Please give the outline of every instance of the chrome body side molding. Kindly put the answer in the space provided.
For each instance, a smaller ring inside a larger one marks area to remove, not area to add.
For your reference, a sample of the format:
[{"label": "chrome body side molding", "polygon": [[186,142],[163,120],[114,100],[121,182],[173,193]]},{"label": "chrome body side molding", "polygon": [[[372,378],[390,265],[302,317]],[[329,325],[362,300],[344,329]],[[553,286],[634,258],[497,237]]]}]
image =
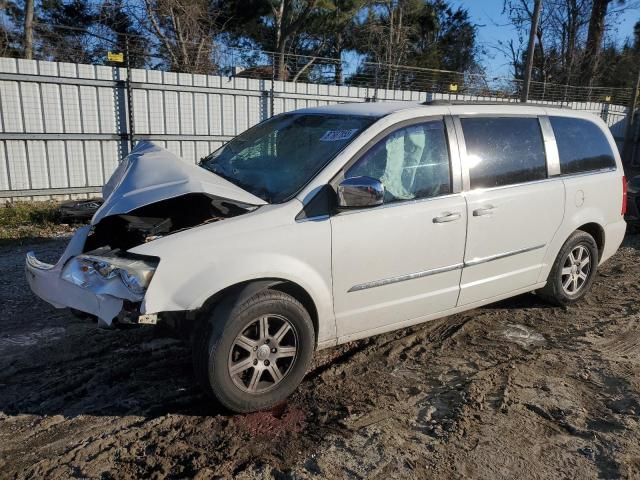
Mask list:
[{"label": "chrome body side molding", "polygon": [[544,248],[546,244],[539,245],[502,253],[486,257],[473,259],[466,262],[408,274],[364,283],[356,285],[350,288],[347,292],[353,292],[382,286],[406,281],[455,270],[477,265],[488,262]]},{"label": "chrome body side molding", "polygon": [[465,262],[464,265],[466,267],[472,266],[496,260],[520,254],[525,253],[543,248],[547,245],[545,244],[534,246],[497,254],[486,257],[478,258],[473,259]]},{"label": "chrome body side molding", "polygon": [[347,292],[352,292],[387,285],[424,277],[440,273],[461,269],[462,269],[465,264],[461,263],[448,266],[412,273],[395,277],[368,282],[356,285],[350,288]]}]

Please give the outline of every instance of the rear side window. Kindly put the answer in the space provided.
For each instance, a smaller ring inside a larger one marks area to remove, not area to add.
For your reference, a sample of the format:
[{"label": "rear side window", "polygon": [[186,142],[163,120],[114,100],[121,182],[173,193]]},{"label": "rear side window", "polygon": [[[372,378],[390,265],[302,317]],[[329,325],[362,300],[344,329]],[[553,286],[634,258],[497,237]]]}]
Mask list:
[{"label": "rear side window", "polygon": [[559,152],[561,174],[570,174],[616,167],[613,152],[605,135],[596,124],[588,120],[565,117],[550,117],[551,123]]},{"label": "rear side window", "polygon": [[496,117],[474,117],[472,118],[462,118],[461,122],[467,150],[467,165],[469,169],[471,188],[489,188],[538,180],[547,178],[547,171],[544,144],[538,118]]}]

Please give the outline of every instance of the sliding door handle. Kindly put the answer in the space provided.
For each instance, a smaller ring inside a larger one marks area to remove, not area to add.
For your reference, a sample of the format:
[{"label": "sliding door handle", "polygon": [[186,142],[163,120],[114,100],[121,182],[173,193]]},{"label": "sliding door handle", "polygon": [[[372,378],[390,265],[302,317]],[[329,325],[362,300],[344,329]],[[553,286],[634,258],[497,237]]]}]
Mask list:
[{"label": "sliding door handle", "polygon": [[446,213],[441,216],[434,217],[433,220],[434,223],[444,223],[451,222],[457,220],[461,218],[461,214],[458,212],[455,212],[451,213]]},{"label": "sliding door handle", "polygon": [[491,205],[485,207],[479,208],[473,211],[473,216],[478,216],[491,215],[494,211],[496,207],[495,207]]}]

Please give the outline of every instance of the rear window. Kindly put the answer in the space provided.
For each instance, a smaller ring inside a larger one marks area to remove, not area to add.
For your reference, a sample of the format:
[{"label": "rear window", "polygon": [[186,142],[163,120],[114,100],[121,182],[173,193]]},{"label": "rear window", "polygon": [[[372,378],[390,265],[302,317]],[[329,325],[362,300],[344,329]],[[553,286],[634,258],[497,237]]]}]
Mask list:
[{"label": "rear window", "polygon": [[543,140],[538,119],[534,117],[519,118],[515,117],[475,117],[461,119],[467,152],[467,163],[469,170],[471,188],[488,188],[545,179],[547,175],[546,160]]},{"label": "rear window", "polygon": [[596,124],[588,120],[565,117],[549,117],[553,129],[559,152],[561,174],[570,174],[610,168],[615,168],[615,161],[613,152],[605,135]]}]

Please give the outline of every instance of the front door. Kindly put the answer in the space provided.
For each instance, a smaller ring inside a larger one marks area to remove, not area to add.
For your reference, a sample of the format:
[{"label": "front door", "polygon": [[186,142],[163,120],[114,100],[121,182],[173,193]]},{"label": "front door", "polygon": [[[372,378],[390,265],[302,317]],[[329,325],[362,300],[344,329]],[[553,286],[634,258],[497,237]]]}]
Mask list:
[{"label": "front door", "polygon": [[458,298],[466,232],[466,203],[461,193],[453,191],[447,134],[443,120],[439,118],[398,128],[385,134],[345,172],[344,177],[368,176],[381,180],[385,188],[385,203],[381,206],[340,212],[331,218],[334,308],[339,337],[382,331],[399,322],[419,321],[422,317],[455,307]]},{"label": "front door", "polygon": [[459,305],[466,305],[534,285],[538,280],[546,250],[563,218],[565,195],[562,180],[549,178],[544,143],[538,118],[533,117],[471,117],[459,119],[466,149],[461,144],[463,167],[467,170],[470,189],[466,196],[468,208],[468,235],[464,259],[465,267],[462,275]]}]

